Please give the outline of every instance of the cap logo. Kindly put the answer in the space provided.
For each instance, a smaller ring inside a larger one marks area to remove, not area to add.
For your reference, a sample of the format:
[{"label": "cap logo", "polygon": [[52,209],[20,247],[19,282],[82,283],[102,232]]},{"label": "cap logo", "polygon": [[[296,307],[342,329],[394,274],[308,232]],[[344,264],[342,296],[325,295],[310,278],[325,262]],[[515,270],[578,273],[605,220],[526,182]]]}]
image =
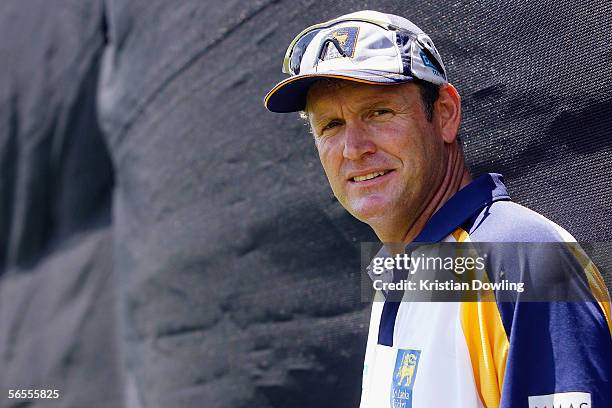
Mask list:
[{"label": "cap logo", "polygon": [[[335,39],[342,49],[342,50],[347,57],[352,58],[354,55],[359,31],[359,27],[342,27],[331,32],[326,38]],[[343,57],[333,44],[327,43],[323,58],[321,59],[326,60]],[[324,37],[323,41],[325,41]]]},{"label": "cap logo", "polygon": [[433,74],[439,76],[439,77],[443,77],[442,75],[437,68],[430,60],[422,49],[419,53],[424,65],[428,67],[432,70]]}]

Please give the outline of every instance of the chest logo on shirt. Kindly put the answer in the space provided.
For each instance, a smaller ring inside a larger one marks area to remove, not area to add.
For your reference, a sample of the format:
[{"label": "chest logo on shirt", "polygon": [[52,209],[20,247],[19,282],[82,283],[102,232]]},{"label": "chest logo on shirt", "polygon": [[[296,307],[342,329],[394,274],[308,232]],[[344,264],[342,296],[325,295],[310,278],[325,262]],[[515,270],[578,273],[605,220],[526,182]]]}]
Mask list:
[{"label": "chest logo on shirt", "polygon": [[529,408],[591,408],[591,394],[583,392],[565,392],[563,393],[558,393],[545,395],[533,396],[528,397]]},{"label": "chest logo on shirt", "polygon": [[397,353],[391,388],[391,408],[412,408],[413,390],[414,382],[416,377],[421,350],[399,349]]}]

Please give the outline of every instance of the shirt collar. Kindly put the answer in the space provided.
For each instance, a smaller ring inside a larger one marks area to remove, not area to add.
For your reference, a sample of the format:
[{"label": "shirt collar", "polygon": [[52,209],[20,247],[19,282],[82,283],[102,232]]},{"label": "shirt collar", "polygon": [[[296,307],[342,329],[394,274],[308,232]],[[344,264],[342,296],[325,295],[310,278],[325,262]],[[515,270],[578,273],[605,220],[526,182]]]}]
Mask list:
[{"label": "shirt collar", "polygon": [[[511,199],[503,182],[503,176],[495,173],[489,173],[479,177],[453,195],[429,220],[418,236],[414,239],[413,243],[429,243],[438,242],[442,240],[473,217],[477,216],[484,207],[495,201]],[[387,269],[381,274],[373,275],[372,263],[365,269],[372,280],[380,280],[391,283],[394,279],[393,269]],[[384,245],[374,257],[386,257],[390,256]]]},{"label": "shirt collar", "polygon": [[503,182],[503,175],[494,173],[488,173],[479,177],[453,195],[430,219],[420,233],[414,240],[414,242],[438,242],[442,240],[472,217],[478,214],[482,208],[496,201],[503,200],[510,200],[510,197]]}]

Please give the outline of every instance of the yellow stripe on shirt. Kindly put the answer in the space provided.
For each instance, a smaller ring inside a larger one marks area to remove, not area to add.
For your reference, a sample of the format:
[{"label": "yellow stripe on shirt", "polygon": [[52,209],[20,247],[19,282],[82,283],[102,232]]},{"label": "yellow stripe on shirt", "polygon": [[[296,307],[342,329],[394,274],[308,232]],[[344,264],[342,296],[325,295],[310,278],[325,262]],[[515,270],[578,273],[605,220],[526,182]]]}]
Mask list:
[{"label": "yellow stripe on shirt", "polygon": [[[499,408],[508,351],[509,343],[494,295],[490,290],[481,295],[481,299],[487,299],[479,302],[462,302],[460,309],[461,324],[469,353],[476,385],[481,399],[486,408]],[[459,242],[469,241],[469,234],[459,227],[452,235]]]}]

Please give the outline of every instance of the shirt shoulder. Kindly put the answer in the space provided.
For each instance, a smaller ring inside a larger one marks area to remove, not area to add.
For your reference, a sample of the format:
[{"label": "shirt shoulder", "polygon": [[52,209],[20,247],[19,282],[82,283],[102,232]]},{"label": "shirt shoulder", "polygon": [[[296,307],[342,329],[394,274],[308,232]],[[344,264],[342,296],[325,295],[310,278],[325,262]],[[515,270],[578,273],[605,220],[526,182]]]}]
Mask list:
[{"label": "shirt shoulder", "polygon": [[471,240],[483,242],[575,242],[574,237],[563,228],[544,216],[526,207],[511,201],[495,201],[486,206],[466,223],[465,228],[469,235]]}]

